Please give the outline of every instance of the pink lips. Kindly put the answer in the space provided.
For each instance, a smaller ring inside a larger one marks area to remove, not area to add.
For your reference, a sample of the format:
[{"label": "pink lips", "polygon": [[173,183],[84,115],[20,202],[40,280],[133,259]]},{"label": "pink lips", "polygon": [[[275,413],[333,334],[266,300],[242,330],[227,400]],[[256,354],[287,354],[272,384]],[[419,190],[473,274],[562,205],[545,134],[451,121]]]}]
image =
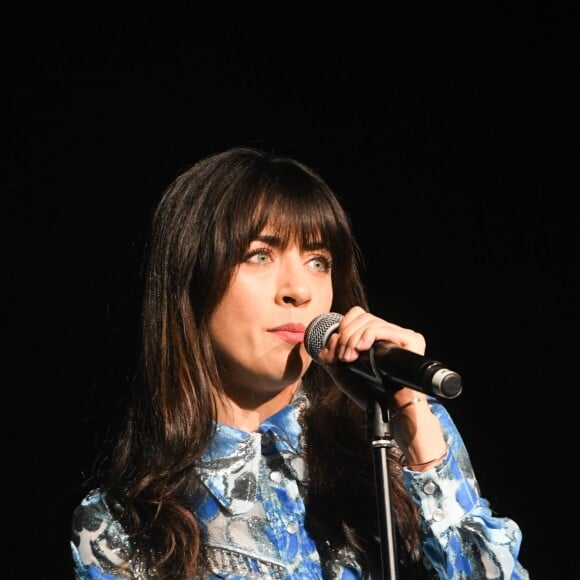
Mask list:
[{"label": "pink lips", "polygon": [[305,325],[297,323],[289,323],[268,330],[273,333],[283,340],[291,344],[297,344],[303,342],[306,329]]}]

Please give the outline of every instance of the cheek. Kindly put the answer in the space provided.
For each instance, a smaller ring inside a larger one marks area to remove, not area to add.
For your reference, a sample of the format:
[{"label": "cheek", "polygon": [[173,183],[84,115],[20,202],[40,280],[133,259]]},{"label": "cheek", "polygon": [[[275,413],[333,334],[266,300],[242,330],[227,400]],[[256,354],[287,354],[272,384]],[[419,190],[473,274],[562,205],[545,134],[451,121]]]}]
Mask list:
[{"label": "cheek", "polygon": [[324,310],[329,310],[332,304],[334,294],[332,285],[330,279],[320,285],[317,289],[315,293],[314,299],[317,304],[319,309]]},{"label": "cheek", "polygon": [[240,328],[240,324],[232,318],[236,314],[235,310],[231,310],[223,305],[220,305],[211,316],[209,324],[209,331],[211,343],[216,357],[224,363],[228,361],[232,355],[232,353],[235,349],[235,345],[243,342],[241,337],[237,333]]},{"label": "cheek", "polygon": [[240,326],[240,322],[239,318],[243,315],[244,311],[241,305],[239,307],[234,301],[228,300],[223,300],[216,308],[210,317],[209,326],[210,336],[213,343],[218,346],[226,340],[228,336],[235,335],[236,331]]},{"label": "cheek", "polygon": [[214,343],[218,345],[228,339],[224,337],[225,333],[235,341],[235,336],[241,335],[251,322],[256,320],[256,310],[260,309],[263,302],[257,295],[259,284],[246,282],[238,275],[232,281],[228,289],[211,315],[209,324],[210,334]]}]

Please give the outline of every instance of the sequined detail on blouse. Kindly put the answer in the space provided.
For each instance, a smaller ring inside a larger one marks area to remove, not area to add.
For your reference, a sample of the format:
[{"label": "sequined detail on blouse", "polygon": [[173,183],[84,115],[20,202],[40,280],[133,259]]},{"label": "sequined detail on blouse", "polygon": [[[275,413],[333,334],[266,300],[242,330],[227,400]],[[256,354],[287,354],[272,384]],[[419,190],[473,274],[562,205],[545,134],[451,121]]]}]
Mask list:
[{"label": "sequined detail on blouse", "polygon": [[[297,417],[308,401],[299,393],[292,403],[265,421],[255,433],[249,433],[221,424],[216,424],[216,434],[199,465],[198,472],[203,484],[200,494],[190,504],[203,530],[205,553],[211,570],[201,578],[212,580],[272,579],[353,580],[361,578],[361,570],[352,553],[347,550],[335,552],[332,561],[321,563],[316,546],[304,525],[307,480],[302,456],[303,434]],[[513,520],[494,516],[487,502],[479,494],[479,488],[461,437],[443,405],[433,400],[431,406],[442,425],[449,447],[447,455],[441,464],[422,473],[404,469],[405,485],[421,510],[425,535],[424,552],[427,565],[437,577],[448,580],[461,580],[487,578],[528,580],[528,573],[517,560],[522,534]],[[114,515],[104,490],[95,490],[88,495],[74,512],[71,542],[74,572],[76,580],[153,580],[154,576],[145,574],[127,536]]]}]

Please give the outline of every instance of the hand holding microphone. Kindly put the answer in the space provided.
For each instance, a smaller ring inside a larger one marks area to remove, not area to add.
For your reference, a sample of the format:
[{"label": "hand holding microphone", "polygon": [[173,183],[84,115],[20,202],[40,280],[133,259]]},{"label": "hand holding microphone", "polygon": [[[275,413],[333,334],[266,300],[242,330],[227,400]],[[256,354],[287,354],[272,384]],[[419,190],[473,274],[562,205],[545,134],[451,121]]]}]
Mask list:
[{"label": "hand holding microphone", "polygon": [[[341,366],[347,369],[355,383],[359,385],[363,382],[364,393],[357,393],[358,386],[350,387],[348,393],[360,406],[365,407],[369,396],[382,396],[386,394],[386,388],[390,381],[402,387],[409,387],[442,398],[451,399],[460,395],[462,388],[462,382],[459,374],[445,367],[442,363],[393,344],[383,339],[378,339],[371,343],[366,350],[357,350],[359,357],[351,362],[344,362]],[[319,362],[318,356],[327,345],[343,319],[341,314],[331,312],[317,317],[308,325],[304,340],[305,348],[314,361]],[[372,317],[370,326],[366,317],[370,315],[360,308],[360,314],[350,321],[352,336],[358,346],[368,340],[369,333],[374,333],[372,322],[379,319]],[[341,383],[348,379],[348,373],[341,372]],[[384,329],[377,330],[377,336],[386,336]],[[400,332],[405,330],[398,327],[392,327]],[[347,316],[351,316],[352,309]]]}]

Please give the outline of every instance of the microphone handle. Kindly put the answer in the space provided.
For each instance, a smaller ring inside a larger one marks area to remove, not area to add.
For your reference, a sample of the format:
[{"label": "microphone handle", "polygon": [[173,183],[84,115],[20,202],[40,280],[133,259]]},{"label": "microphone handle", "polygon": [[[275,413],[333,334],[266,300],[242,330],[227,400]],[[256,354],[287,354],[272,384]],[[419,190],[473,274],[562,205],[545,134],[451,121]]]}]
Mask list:
[{"label": "microphone handle", "polygon": [[462,378],[457,372],[447,369],[441,362],[427,358],[405,349],[388,345],[378,340],[368,353],[363,353],[363,359],[368,359],[368,364],[376,377],[384,377],[404,386],[412,387],[423,392],[447,399],[453,399],[460,395],[462,388]]}]

